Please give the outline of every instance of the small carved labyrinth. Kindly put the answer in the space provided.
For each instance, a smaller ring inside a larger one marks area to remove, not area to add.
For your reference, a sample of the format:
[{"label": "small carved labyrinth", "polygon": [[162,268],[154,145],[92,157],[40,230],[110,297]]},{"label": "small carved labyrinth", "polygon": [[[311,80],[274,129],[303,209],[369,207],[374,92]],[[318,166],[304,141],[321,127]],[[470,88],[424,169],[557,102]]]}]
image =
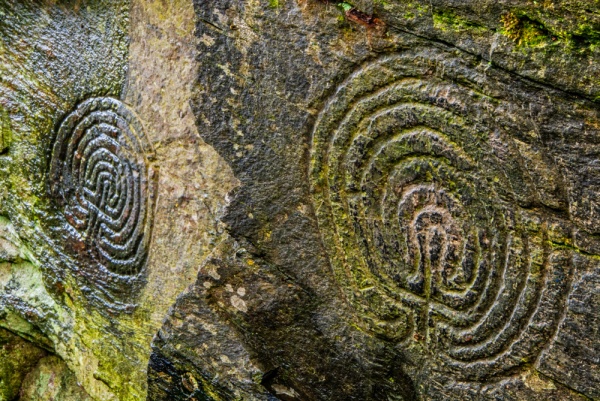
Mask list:
[{"label": "small carved labyrinth", "polygon": [[66,245],[67,252],[78,262],[105,270],[104,273],[128,276],[140,273],[146,261],[151,232],[156,183],[156,173],[150,162],[153,157],[153,152],[134,113],[118,100],[110,98],[92,98],[79,105],[76,110],[66,117],[59,129],[52,156],[50,171],[50,186],[51,192],[66,220],[62,235]]},{"label": "small carved labyrinth", "polygon": [[524,365],[532,364],[555,332],[569,286],[571,254],[548,239],[556,225],[519,204],[512,188],[519,183],[519,173],[506,166],[523,166],[520,162],[500,161],[490,143],[494,141],[510,141],[499,122],[487,111],[500,107],[496,101],[469,87],[439,78],[428,70],[433,63],[413,56],[393,55],[384,57],[363,66],[340,85],[319,116],[313,134],[310,174],[318,220],[335,274],[366,329],[389,340],[411,344],[427,344],[437,368],[447,370],[463,380],[479,380],[493,376],[510,374]]}]

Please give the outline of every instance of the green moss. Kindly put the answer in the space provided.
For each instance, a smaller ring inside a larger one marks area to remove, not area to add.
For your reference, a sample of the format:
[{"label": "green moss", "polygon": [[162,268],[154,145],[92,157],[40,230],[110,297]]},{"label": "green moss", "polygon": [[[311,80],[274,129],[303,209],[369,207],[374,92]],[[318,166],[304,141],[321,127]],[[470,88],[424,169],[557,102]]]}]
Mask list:
[{"label": "green moss", "polygon": [[542,47],[559,41],[559,37],[540,22],[530,18],[527,15],[510,12],[501,17],[502,27],[500,32],[515,42],[518,46],[531,47]]},{"label": "green moss", "polygon": [[537,48],[560,43],[563,49],[574,51],[590,50],[592,51],[600,45],[600,28],[587,24],[580,24],[574,31],[565,31],[550,27],[520,11],[514,11],[506,14],[501,17],[502,29],[501,27],[500,32],[512,40],[519,46]]},{"label": "green moss", "polygon": [[32,370],[39,360],[39,359],[46,355],[45,351],[3,329],[0,329],[0,400],[12,400],[17,397],[23,380],[28,373]]},{"label": "green moss", "polygon": [[10,118],[6,109],[0,109],[0,153],[3,153],[9,149],[11,137],[10,126]]},{"label": "green moss", "polygon": [[279,0],[269,0],[269,7],[272,8],[276,8],[280,7],[280,3]]},{"label": "green moss", "polygon": [[341,2],[336,5],[343,10],[345,12],[347,12],[354,8],[355,7],[351,4],[346,2]]},{"label": "green moss", "polygon": [[434,11],[433,18],[434,27],[444,31],[455,31],[462,32],[469,31],[475,33],[480,33],[487,30],[486,27],[478,23],[457,15],[456,13],[446,10]]},{"label": "green moss", "polygon": [[520,21],[518,17],[513,13],[507,13],[501,17],[501,21],[503,27],[501,31],[504,35],[511,39],[511,40],[516,41],[520,38],[521,34],[521,30]]},{"label": "green moss", "polygon": [[565,250],[575,252],[581,255],[585,255],[588,258],[598,261],[600,260],[600,256],[586,251],[582,249],[571,243],[571,241],[560,242],[552,241],[546,241],[546,244],[550,246],[554,250]]},{"label": "green moss", "polygon": [[600,44],[600,27],[587,24],[580,24],[577,29],[572,32],[568,35],[571,41],[574,44],[581,47],[588,47],[592,49],[597,48]]},{"label": "green moss", "polygon": [[543,46],[549,43],[553,40],[557,40],[557,38],[552,36],[552,35],[544,25],[536,21],[525,18],[521,18],[521,27],[520,42],[524,45],[531,47]]}]

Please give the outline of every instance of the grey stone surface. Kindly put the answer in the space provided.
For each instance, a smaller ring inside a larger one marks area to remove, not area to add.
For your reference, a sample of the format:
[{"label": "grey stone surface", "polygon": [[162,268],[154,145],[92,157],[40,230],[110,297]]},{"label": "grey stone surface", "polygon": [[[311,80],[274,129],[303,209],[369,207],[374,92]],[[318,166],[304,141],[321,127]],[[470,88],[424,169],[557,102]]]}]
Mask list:
[{"label": "grey stone surface", "polygon": [[4,329],[0,329],[0,400],[12,400],[18,398],[20,393],[21,387],[23,381],[30,371],[34,369],[40,359],[46,355],[45,350]]},{"label": "grey stone surface", "polygon": [[[220,277],[200,276],[194,291],[205,295],[194,302],[224,313],[264,374],[261,383],[279,399],[432,399],[597,399],[598,379],[597,271],[595,186],[599,108],[596,104],[598,55],[594,37],[580,33],[597,25],[597,5],[511,2],[385,2],[336,5],[332,2],[275,2],[260,4],[225,1],[214,5],[196,1],[202,62],[194,103],[200,134],[222,154],[241,181],[223,218],[242,256],[226,256],[209,263]],[[179,331],[169,319],[154,343],[156,359],[150,365],[150,380],[159,381],[157,362],[167,360],[177,366],[191,358],[187,350],[172,347],[193,329],[185,325]],[[179,301],[172,313],[182,317],[194,309],[188,297]],[[220,377],[213,365],[196,363],[197,376]],[[250,378],[249,373],[229,386],[240,389]],[[170,395],[188,394],[181,387]]]},{"label": "grey stone surface", "polygon": [[[13,395],[27,373],[20,391],[24,399],[165,400],[600,400],[600,229],[600,147],[600,4],[597,0],[482,1],[460,0],[395,1],[279,0],[251,1],[225,0],[18,2],[0,0],[0,323],[23,343],[52,355],[34,368],[28,362],[9,389]],[[60,374],[48,380],[53,365]]]},{"label": "grey stone surface", "polygon": [[194,13],[191,2],[74,1],[70,2],[0,1],[0,117],[3,141],[0,162],[0,325],[43,346],[63,360],[89,395],[96,400],[137,400],[147,398],[147,366],[151,351],[150,344],[175,298],[192,282],[202,261],[222,236],[224,229],[218,218],[226,194],[237,182],[217,153],[199,139],[189,104],[195,61]]},{"label": "grey stone surface", "polygon": [[37,365],[27,376],[23,381],[19,396],[19,400],[24,401],[44,401],[67,400],[92,401],[93,400],[77,382],[75,375],[69,369],[62,359],[56,356],[47,356],[39,361]]}]

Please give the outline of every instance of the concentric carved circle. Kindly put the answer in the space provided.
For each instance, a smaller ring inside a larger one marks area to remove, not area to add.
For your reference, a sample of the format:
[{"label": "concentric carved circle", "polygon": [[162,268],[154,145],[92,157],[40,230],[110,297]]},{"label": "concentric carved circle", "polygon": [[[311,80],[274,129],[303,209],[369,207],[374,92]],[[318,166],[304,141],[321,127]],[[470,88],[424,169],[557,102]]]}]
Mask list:
[{"label": "concentric carved circle", "polygon": [[547,222],[517,204],[511,186],[519,172],[507,172],[510,166],[520,166],[519,160],[501,160],[491,149],[491,141],[508,141],[509,135],[503,136],[501,122],[487,112],[499,106],[493,100],[467,87],[438,78],[428,70],[433,62],[398,55],[384,57],[361,68],[340,85],[321,113],[314,128],[310,172],[318,220],[335,274],[368,330],[390,340],[412,344],[426,344],[436,359],[435,368],[448,369],[467,381],[513,372],[522,365],[533,363],[555,330],[567,289],[566,282],[571,263],[569,253],[551,245],[547,237]]},{"label": "concentric carved circle", "polygon": [[153,154],[150,145],[144,135],[141,125],[132,111],[119,101],[111,98],[94,98],[84,102],[64,120],[59,129],[53,152],[50,173],[51,191],[63,212],[66,221],[63,234],[68,253],[84,265],[91,263],[99,268],[118,275],[134,275],[140,272],[146,260],[151,232],[155,185],[155,173],[149,162]]}]

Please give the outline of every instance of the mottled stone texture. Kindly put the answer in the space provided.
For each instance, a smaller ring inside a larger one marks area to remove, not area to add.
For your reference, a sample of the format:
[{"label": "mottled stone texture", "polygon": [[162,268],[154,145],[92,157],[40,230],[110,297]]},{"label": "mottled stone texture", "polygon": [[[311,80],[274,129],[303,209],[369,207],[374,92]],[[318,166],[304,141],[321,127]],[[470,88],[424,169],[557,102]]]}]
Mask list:
[{"label": "mottled stone texture", "polygon": [[44,350],[4,329],[0,329],[0,399],[5,400],[12,400],[18,397],[22,383],[29,371],[34,369],[39,360],[47,354]]},{"label": "mottled stone texture", "polygon": [[[237,183],[226,163],[198,135],[189,103],[196,66],[195,16],[191,2],[103,1],[0,1],[0,131],[2,135],[0,167],[0,324],[61,358],[74,377],[63,380],[76,382],[95,400],[139,400],[147,397],[147,367],[151,352],[150,343],[178,295],[193,281],[203,260],[225,233],[218,217],[226,194]],[[28,397],[55,392],[55,399],[79,399],[69,390],[44,390],[47,366],[36,371],[42,376],[28,380]]]},{"label": "mottled stone texture", "polygon": [[600,400],[600,3],[596,0],[436,0],[414,1],[262,0],[0,1],[0,328],[0,396],[0,400],[319,400]]},{"label": "mottled stone texture", "polygon": [[[600,398],[598,311],[597,168],[599,124],[598,91],[598,4],[575,2],[478,2],[441,0],[428,2],[277,2],[195,2],[201,64],[193,103],[200,134],[229,162],[240,182],[224,217],[232,243],[224,243],[203,266],[196,284],[179,300],[155,340],[149,371],[150,391],[160,399],[181,399],[202,392],[182,385],[186,374],[193,374],[199,386],[212,378],[204,391],[215,399],[345,400],[590,399]],[[215,343],[210,313],[229,323],[248,353],[231,360],[231,347]],[[240,369],[248,358],[262,375]],[[268,392],[259,394],[254,385],[261,384]],[[190,350],[182,344],[201,341]]]},{"label": "mottled stone texture", "polygon": [[20,393],[20,401],[44,401],[67,400],[92,401],[94,399],[89,396],[78,382],[75,376],[61,359],[55,356],[49,356],[40,360],[38,364],[27,376],[23,382]]}]

